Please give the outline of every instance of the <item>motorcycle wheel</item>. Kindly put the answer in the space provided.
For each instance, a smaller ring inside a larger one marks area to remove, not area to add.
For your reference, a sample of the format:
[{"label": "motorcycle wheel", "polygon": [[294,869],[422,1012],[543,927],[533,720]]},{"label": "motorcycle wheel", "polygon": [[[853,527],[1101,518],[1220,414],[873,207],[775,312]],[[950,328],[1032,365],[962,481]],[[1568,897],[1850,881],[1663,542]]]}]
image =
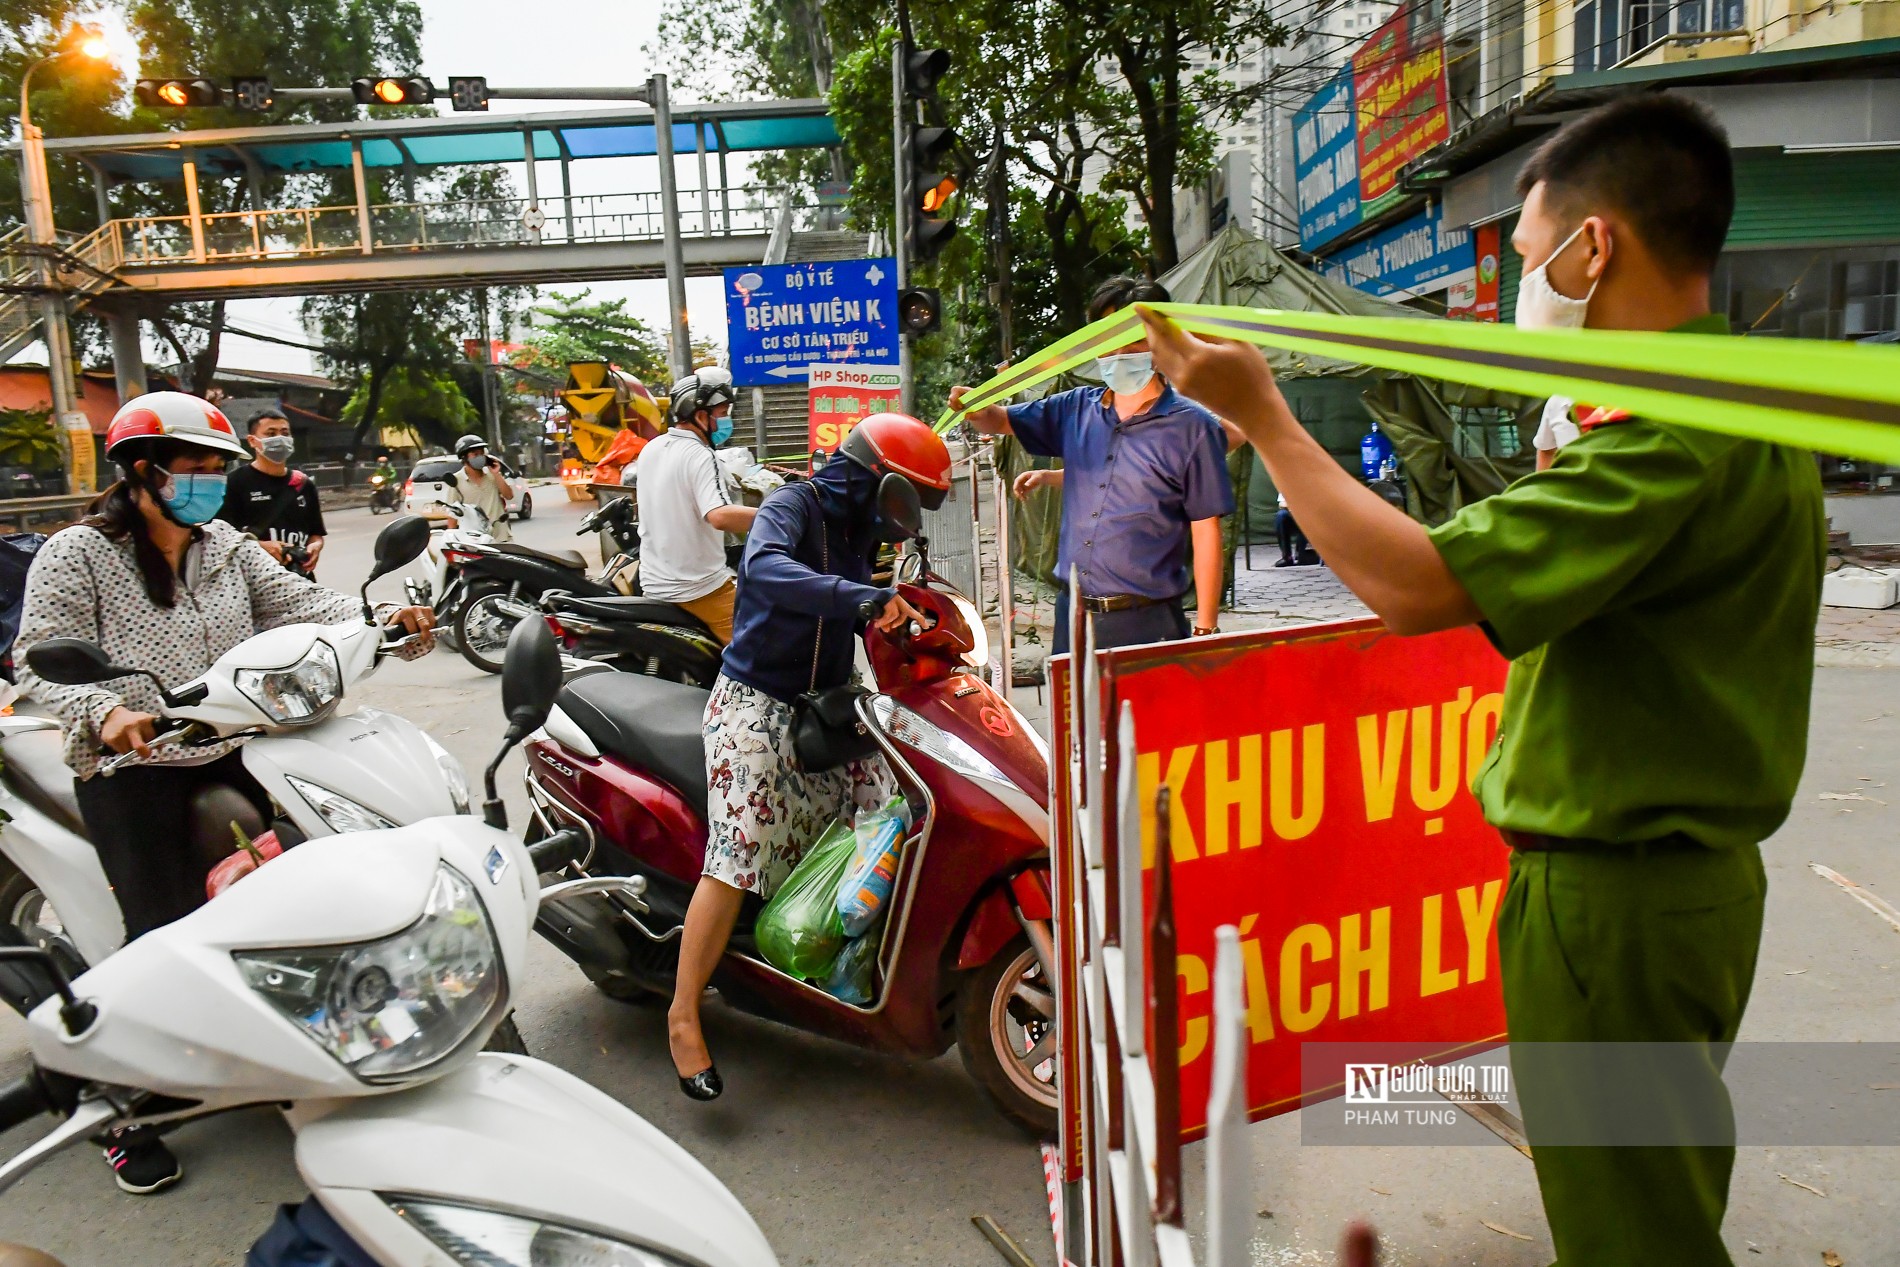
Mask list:
[{"label": "motorcycle wheel", "polygon": [[518,1028],[514,1015],[511,1012],[495,1029],[484,1046],[483,1051],[526,1056],[530,1053]]},{"label": "motorcycle wheel", "polygon": [[517,622],[497,610],[497,604],[507,598],[507,591],[500,587],[492,587],[470,594],[457,613],[453,627],[454,642],[462,655],[470,664],[487,673],[500,674],[508,638]]},{"label": "motorcycle wheel", "polygon": [[0,921],[11,927],[23,940],[22,944],[39,947],[52,954],[69,976],[76,976],[86,971],[86,965],[72,946],[56,911],[37,884],[8,859],[0,856]]},{"label": "motorcycle wheel", "polygon": [[1055,1000],[1052,983],[1045,980],[1040,963],[1027,939],[1019,936],[987,963],[966,975],[958,991],[954,1025],[961,1058],[967,1071],[1005,1116],[1041,1137],[1054,1136],[1058,1121]]},{"label": "motorcycle wheel", "polygon": [[515,518],[520,521],[526,521],[532,519],[533,509],[532,495],[524,491],[522,496],[520,508]]}]

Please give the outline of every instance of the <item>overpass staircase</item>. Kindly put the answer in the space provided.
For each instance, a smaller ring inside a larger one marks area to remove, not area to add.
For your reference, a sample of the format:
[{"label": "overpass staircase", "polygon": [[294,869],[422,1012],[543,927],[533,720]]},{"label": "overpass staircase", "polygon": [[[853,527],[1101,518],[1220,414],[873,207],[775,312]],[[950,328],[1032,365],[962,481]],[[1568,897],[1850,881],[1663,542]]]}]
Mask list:
[{"label": "overpass staircase", "polygon": [[[0,365],[42,337],[40,299],[51,289],[65,295],[69,312],[78,312],[99,295],[117,284],[116,236],[104,228],[82,235],[61,232],[55,246],[39,246],[27,241],[24,225],[0,236]],[[47,269],[55,271],[58,281],[49,285]]]}]

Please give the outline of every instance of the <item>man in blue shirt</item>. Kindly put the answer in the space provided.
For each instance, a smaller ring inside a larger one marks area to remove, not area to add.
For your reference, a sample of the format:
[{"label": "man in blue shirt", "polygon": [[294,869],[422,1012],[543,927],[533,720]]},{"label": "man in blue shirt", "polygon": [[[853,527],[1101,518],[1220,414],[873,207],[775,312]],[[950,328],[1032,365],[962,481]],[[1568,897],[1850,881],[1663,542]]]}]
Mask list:
[{"label": "man in blue shirt", "polygon": [[[965,416],[980,432],[1014,435],[1029,453],[1063,459],[1063,508],[1056,573],[1065,585],[1057,606],[1054,653],[1068,651],[1067,582],[1074,571],[1085,605],[1094,616],[1095,645],[1109,647],[1183,638],[1191,632],[1181,605],[1192,583],[1196,603],[1195,634],[1215,633],[1225,573],[1219,518],[1235,510],[1235,498],[1225,462],[1227,438],[1215,415],[1178,394],[1155,371],[1145,337],[1097,359],[1106,388],[1079,388],[1030,403],[973,410]],[[1152,281],[1119,276],[1102,284],[1091,297],[1088,313],[1091,322],[1133,303],[1166,302],[1167,291]],[[957,409],[968,387],[952,388],[950,406]]]}]

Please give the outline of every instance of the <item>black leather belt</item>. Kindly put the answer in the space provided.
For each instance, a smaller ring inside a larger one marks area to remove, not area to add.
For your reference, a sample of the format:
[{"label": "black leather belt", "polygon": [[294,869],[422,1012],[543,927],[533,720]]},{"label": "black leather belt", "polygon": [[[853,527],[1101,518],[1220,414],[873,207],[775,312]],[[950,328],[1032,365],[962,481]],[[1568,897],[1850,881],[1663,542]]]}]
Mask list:
[{"label": "black leather belt", "polygon": [[1107,613],[1134,610],[1167,603],[1175,600],[1153,598],[1136,595],[1111,595],[1109,596],[1083,596],[1082,601],[1085,610],[1095,613]]},{"label": "black leather belt", "polygon": [[1595,852],[1632,854],[1668,852],[1705,848],[1700,843],[1685,835],[1675,834],[1657,839],[1633,842],[1614,842],[1582,838],[1567,838],[1499,829],[1499,834],[1512,849],[1519,852],[1534,853]]}]

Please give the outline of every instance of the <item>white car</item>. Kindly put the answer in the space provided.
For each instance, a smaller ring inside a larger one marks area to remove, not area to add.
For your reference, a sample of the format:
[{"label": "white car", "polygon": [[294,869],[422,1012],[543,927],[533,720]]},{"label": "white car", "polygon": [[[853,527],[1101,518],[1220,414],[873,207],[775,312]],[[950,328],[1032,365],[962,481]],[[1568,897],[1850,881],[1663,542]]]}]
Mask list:
[{"label": "white car", "polygon": [[[404,502],[407,513],[442,521],[450,516],[435,502],[443,500],[449,491],[445,481],[462,463],[452,455],[422,458],[412,470],[403,487]],[[490,460],[499,466],[504,477],[509,481],[513,494],[507,504],[508,517],[512,520],[529,520],[533,512],[532,498],[525,479],[515,469],[491,454]]]}]

